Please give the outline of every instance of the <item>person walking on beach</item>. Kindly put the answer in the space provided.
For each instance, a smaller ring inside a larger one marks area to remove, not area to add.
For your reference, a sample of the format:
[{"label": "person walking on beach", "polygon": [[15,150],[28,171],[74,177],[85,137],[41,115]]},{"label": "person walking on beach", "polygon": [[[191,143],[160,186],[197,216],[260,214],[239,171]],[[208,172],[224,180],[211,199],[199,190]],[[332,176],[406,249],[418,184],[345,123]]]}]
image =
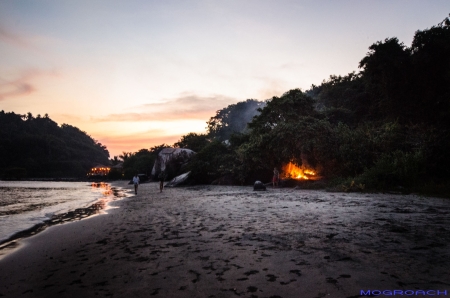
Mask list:
[{"label": "person walking on beach", "polygon": [[272,180],[273,184],[273,187],[275,187],[275,184],[278,188],[279,176],[280,176],[279,172],[276,167],[275,167],[273,171],[273,182]]},{"label": "person walking on beach", "polygon": [[165,172],[163,171],[162,170],[160,174],[159,174],[158,178],[160,182],[160,191],[161,193],[164,187],[164,183],[166,176]]},{"label": "person walking on beach", "polygon": [[138,176],[138,174],[136,174],[133,178],[134,190],[135,188],[135,194],[137,194],[138,187],[140,180]]}]

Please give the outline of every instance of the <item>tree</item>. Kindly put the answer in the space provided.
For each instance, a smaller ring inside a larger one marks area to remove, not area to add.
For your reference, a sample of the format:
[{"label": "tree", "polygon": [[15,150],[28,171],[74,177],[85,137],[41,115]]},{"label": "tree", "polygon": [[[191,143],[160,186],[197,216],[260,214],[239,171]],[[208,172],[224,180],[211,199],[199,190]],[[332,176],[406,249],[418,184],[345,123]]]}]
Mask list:
[{"label": "tree", "polygon": [[169,145],[165,144],[161,144],[147,149],[141,149],[135,152],[124,152],[119,156],[123,161],[123,167],[124,177],[127,179],[131,179],[136,173],[145,174],[150,176],[154,163],[157,158],[159,153],[162,149],[170,147]]},{"label": "tree", "polygon": [[400,117],[404,121],[407,117],[405,109],[405,92],[409,86],[408,74],[410,73],[410,63],[411,51],[404,44],[399,42],[397,38],[389,38],[380,43],[380,41],[370,46],[368,54],[360,61],[359,66],[362,70],[362,76],[367,85],[365,90],[371,95],[369,104],[369,112],[372,119],[376,120],[389,118],[388,120],[392,121]]},{"label": "tree", "polygon": [[119,156],[114,156],[113,159],[110,159],[110,162],[113,166],[119,164],[120,162],[119,158],[117,157]]},{"label": "tree", "polygon": [[274,97],[266,103],[266,105],[263,109],[259,109],[260,114],[254,117],[252,121],[248,125],[249,128],[257,134],[267,132],[276,127],[279,123],[296,121],[302,117],[316,115],[317,113],[314,108],[314,100],[299,89],[293,89],[283,94],[280,98]]},{"label": "tree", "polygon": [[123,166],[124,174],[125,178],[129,179],[135,175],[136,173],[150,175],[156,156],[154,153],[147,149],[141,149],[134,153],[129,153],[124,161]]},{"label": "tree", "polygon": [[305,92],[305,93],[313,98],[316,102],[315,104],[316,110],[320,112],[333,123],[337,124],[340,122],[353,126],[357,125],[357,123],[367,119],[369,114],[368,104],[370,101],[370,97],[366,89],[361,73],[352,72],[345,76],[339,76],[331,75],[328,80],[324,80],[321,85],[317,86],[313,85],[311,89]]},{"label": "tree", "polygon": [[104,164],[108,164],[109,153],[106,147],[96,141],[84,132],[73,126],[66,124],[59,125],[55,122],[51,120],[48,116],[34,118],[30,112],[26,117],[13,113],[6,113],[2,110],[0,113],[0,158],[0,174],[5,172],[11,168],[21,168],[25,170],[28,177],[83,177],[89,170],[93,166],[99,163]]},{"label": "tree", "polygon": [[413,102],[414,114],[413,116],[425,122],[441,125],[445,125],[450,115],[450,20],[447,18],[438,25],[426,30],[416,32],[411,46],[413,71],[411,78],[411,83],[412,91],[410,95]]},{"label": "tree", "polygon": [[231,134],[245,132],[247,128],[247,123],[251,121],[253,117],[259,113],[258,109],[264,106],[265,102],[258,101],[253,99],[249,99],[245,101],[230,105],[223,109],[217,111],[215,116],[210,118],[210,119],[207,123],[208,136],[223,141],[228,140]]},{"label": "tree", "polygon": [[188,168],[191,172],[190,177],[198,184],[209,184],[214,180],[223,176],[231,173],[233,158],[232,153],[228,147],[224,143],[217,140],[214,140],[208,144],[199,152],[195,155],[193,157],[189,164]]},{"label": "tree", "polygon": [[182,136],[180,140],[174,144],[174,147],[181,148],[187,148],[193,150],[194,152],[198,152],[202,150],[210,141],[208,136],[205,134],[189,133],[189,134]]},{"label": "tree", "polygon": [[131,152],[127,152],[123,151],[121,155],[119,155],[119,157],[122,161],[126,161],[128,158],[132,156],[132,153]]}]

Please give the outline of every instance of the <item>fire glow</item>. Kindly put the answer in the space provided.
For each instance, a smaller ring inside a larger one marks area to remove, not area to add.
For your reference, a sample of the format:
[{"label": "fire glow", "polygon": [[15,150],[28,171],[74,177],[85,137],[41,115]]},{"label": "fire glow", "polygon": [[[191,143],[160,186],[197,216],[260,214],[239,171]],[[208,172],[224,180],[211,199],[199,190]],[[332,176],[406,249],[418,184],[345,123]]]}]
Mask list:
[{"label": "fire glow", "polygon": [[309,169],[301,168],[291,162],[288,163],[288,164],[284,166],[282,170],[285,177],[287,178],[308,180],[312,178],[316,175],[315,171]]}]

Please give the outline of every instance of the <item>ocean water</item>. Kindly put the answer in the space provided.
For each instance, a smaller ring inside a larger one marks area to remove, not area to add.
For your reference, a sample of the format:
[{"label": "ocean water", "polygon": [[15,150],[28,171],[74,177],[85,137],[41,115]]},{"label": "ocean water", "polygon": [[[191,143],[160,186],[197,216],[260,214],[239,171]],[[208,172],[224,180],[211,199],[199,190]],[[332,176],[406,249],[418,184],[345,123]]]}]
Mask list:
[{"label": "ocean water", "polygon": [[[108,202],[115,200],[125,195],[118,193],[118,189],[111,189],[110,185],[106,183],[72,182],[53,182],[31,181],[0,181],[0,242],[8,239],[12,236],[19,232],[24,231],[44,223],[56,222],[55,218],[61,218],[58,223],[72,220],[103,212]],[[87,213],[83,210],[89,210]]]}]

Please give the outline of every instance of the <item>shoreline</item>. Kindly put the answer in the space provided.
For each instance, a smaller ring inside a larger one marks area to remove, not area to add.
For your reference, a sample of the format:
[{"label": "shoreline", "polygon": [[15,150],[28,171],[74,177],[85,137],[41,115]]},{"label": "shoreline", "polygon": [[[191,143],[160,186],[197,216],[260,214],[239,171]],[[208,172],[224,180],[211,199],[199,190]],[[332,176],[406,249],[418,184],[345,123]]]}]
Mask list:
[{"label": "shoreline", "polygon": [[111,191],[114,195],[114,199],[110,201],[100,198],[92,204],[88,206],[63,213],[54,215],[50,218],[27,229],[15,233],[7,238],[0,241],[0,260],[21,247],[21,241],[27,238],[35,235],[54,225],[60,225],[89,218],[90,217],[98,215],[109,209],[112,202],[128,197],[124,188],[120,186],[114,186],[110,181]]},{"label": "shoreline", "polygon": [[102,182],[109,183],[119,181],[126,181],[124,180],[110,180],[106,178],[102,179],[90,179],[86,178],[68,177],[64,177],[60,178],[33,178],[13,179],[0,179],[0,181],[38,181],[47,182],[45,181],[54,182],[90,182],[95,183]]},{"label": "shoreline", "polygon": [[111,204],[120,208],[110,210],[107,215],[50,227],[41,233],[23,240],[24,247],[0,261],[0,282],[5,288],[0,290],[0,295],[15,297],[85,296],[138,297],[230,297],[236,295],[242,297],[358,297],[361,290],[375,289],[410,290],[450,290],[450,280],[448,251],[450,218],[449,200],[411,196],[329,193],[318,191],[287,189],[270,189],[265,192],[255,192],[249,187],[205,186],[166,189],[159,194],[158,183],[148,183],[139,186],[138,195]]}]

